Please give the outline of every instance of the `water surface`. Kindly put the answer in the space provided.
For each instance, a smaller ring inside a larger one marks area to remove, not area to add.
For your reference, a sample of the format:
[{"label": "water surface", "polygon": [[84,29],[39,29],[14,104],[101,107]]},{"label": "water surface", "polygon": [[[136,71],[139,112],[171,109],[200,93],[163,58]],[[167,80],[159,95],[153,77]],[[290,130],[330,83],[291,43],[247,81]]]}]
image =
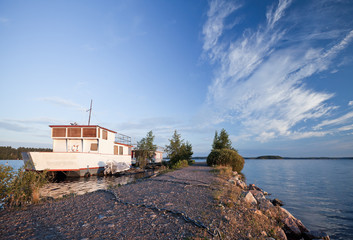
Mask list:
[{"label": "water surface", "polygon": [[353,160],[301,160],[246,160],[243,172],[246,177],[247,183],[253,183],[272,194],[269,198],[278,198],[286,203],[284,207],[300,220],[311,230],[321,230],[328,233],[332,239],[353,239]]}]

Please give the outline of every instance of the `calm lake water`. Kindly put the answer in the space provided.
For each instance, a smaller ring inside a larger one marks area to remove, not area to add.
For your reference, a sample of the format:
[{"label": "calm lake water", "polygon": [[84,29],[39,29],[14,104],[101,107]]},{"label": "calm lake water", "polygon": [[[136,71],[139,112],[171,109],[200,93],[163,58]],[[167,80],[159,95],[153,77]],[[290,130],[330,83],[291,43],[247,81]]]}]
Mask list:
[{"label": "calm lake water", "polygon": [[311,160],[247,160],[243,170],[248,184],[253,183],[268,192],[273,194],[269,198],[278,198],[284,202],[284,207],[300,220],[311,230],[320,230],[329,234],[331,239],[353,239],[353,160]]},{"label": "calm lake water", "polygon": [[[243,170],[248,184],[253,183],[272,194],[269,198],[278,198],[284,202],[284,207],[300,220],[311,230],[320,230],[329,234],[331,239],[353,239],[353,160],[249,160],[247,159]],[[65,194],[74,193],[80,194],[106,188],[111,184],[125,184],[147,175],[130,175],[132,176],[110,177],[92,177],[87,179],[83,178],[75,179],[57,183],[51,183],[41,190],[44,196],[60,197]],[[23,161],[12,161],[0,160],[0,164],[9,164],[17,169],[23,165]],[[206,161],[198,159],[197,162]]]}]

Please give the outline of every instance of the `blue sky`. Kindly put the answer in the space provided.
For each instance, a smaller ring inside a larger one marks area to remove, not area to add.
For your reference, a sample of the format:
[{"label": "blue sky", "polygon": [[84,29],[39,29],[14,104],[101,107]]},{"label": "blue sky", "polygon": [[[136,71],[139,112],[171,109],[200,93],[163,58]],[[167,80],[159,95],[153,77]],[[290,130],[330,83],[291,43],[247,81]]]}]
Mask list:
[{"label": "blue sky", "polygon": [[262,1],[227,1],[219,0],[203,1],[7,1],[0,0],[0,86],[2,90],[0,97],[0,145],[51,147],[49,124],[87,123],[90,100],[93,99],[93,114],[91,123],[103,126],[130,136],[138,141],[152,129],[157,145],[165,146],[175,129],[192,144],[195,156],[204,156],[209,153],[215,131],[225,128],[230,135],[234,146],[244,156],[275,154],[286,156],[353,156],[353,3],[349,1]]}]

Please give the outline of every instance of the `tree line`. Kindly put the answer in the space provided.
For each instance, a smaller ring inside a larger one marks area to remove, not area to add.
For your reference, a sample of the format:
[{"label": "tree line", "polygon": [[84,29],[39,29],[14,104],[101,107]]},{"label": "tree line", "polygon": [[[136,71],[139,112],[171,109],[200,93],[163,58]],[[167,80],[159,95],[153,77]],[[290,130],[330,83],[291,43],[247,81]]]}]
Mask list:
[{"label": "tree line", "polygon": [[[171,166],[179,165],[182,161],[186,161],[189,165],[192,161],[191,157],[193,156],[192,146],[187,140],[186,142],[182,139],[180,134],[175,130],[173,135],[171,139],[169,139],[169,144],[165,146],[165,150],[169,159],[170,159],[169,164]],[[137,146],[136,148],[138,155],[137,160],[140,167],[146,166],[147,162],[152,162],[157,147],[153,142],[155,137],[153,134],[152,130],[147,133],[146,137],[137,142]]]},{"label": "tree line", "polygon": [[3,160],[13,160],[22,159],[22,157],[21,153],[24,152],[52,152],[52,149],[48,148],[32,148],[20,147],[16,149],[9,146],[0,146],[0,159]]},{"label": "tree line", "polygon": [[[219,165],[224,166],[229,166],[233,169],[231,170],[240,172],[244,166],[244,159],[233,146],[228,134],[225,129],[222,129],[219,134],[216,130],[212,145],[212,149],[210,153],[207,158],[207,164],[211,166]],[[173,135],[171,139],[169,139],[169,144],[165,146],[165,150],[169,159],[170,159],[169,164],[171,167],[181,165],[189,165],[193,162],[192,158],[193,152],[191,143],[182,139],[180,134],[175,130]],[[139,153],[139,157],[137,159],[138,163],[142,168],[146,165],[148,161],[151,163],[157,147],[153,142],[155,137],[152,131],[149,131],[146,136],[147,137],[141,139],[137,144],[137,149]]]}]

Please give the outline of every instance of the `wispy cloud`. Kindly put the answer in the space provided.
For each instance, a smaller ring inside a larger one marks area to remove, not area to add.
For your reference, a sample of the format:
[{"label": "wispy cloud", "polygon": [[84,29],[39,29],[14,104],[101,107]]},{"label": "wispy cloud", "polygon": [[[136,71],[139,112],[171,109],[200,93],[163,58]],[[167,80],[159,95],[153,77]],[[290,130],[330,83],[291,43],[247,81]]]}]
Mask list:
[{"label": "wispy cloud", "polygon": [[2,129],[18,132],[23,132],[28,131],[28,128],[23,125],[11,122],[4,121],[0,121],[0,129]]},{"label": "wispy cloud", "polygon": [[350,112],[340,117],[328,120],[326,120],[316,126],[315,129],[320,129],[325,126],[334,125],[338,125],[346,123],[348,121],[353,119],[353,112]]},{"label": "wispy cloud", "polygon": [[0,23],[4,23],[3,24],[10,22],[10,19],[4,17],[0,17]]},{"label": "wispy cloud", "polygon": [[209,51],[209,55],[211,58],[218,55],[219,46],[217,45],[219,37],[222,35],[224,27],[224,19],[237,9],[241,7],[241,4],[235,4],[235,2],[227,2],[220,0],[216,0],[211,2],[210,3],[210,7],[208,13],[207,12],[208,19],[206,23],[203,28],[204,39],[204,43],[203,47],[204,51]]},{"label": "wispy cloud", "polygon": [[[332,112],[337,107],[327,102],[336,94],[327,92],[321,92],[310,88],[305,84],[306,80],[315,74],[329,70],[334,60],[353,40],[353,30],[341,30],[329,31],[325,38],[331,40],[327,45],[318,47],[313,36],[310,41],[301,42],[295,40],[297,35],[302,37],[310,32],[307,28],[303,34],[300,30],[293,32],[289,29],[291,24],[290,18],[286,18],[286,12],[290,10],[291,0],[280,0],[277,4],[267,9],[266,16],[266,22],[258,25],[255,29],[248,29],[242,33],[234,29],[228,32],[224,29],[223,24],[227,17],[240,7],[236,2],[211,1],[207,21],[204,27],[204,51],[209,54],[210,61],[218,60],[220,66],[212,83],[209,87],[208,101],[207,105],[217,116],[214,123],[218,123],[223,121],[234,122],[241,125],[246,132],[251,134],[257,140],[264,141],[281,136],[296,139],[317,136],[325,136],[331,132],[306,127],[298,131],[298,125],[305,122],[318,120]],[[238,38],[230,42],[220,40],[222,36],[227,34],[237,34]],[[349,115],[333,120],[328,120],[318,125],[320,127],[339,121],[343,121]],[[317,33],[317,21],[312,26],[312,32]],[[295,21],[301,21],[297,17]],[[337,36],[341,37],[337,42]]]},{"label": "wispy cloud", "polygon": [[64,99],[57,97],[43,97],[45,98],[40,98],[37,100],[42,101],[43,101],[51,103],[65,107],[67,107],[77,109],[82,111],[86,111],[88,109],[80,105],[69,100]]}]

